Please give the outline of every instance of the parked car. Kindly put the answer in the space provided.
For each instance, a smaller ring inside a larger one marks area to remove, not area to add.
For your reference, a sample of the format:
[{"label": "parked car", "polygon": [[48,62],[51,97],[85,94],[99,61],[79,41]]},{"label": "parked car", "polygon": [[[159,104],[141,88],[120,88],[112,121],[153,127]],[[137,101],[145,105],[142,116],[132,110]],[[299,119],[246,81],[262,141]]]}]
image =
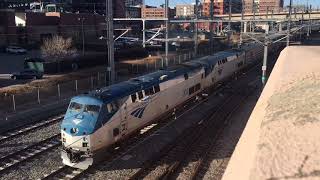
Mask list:
[{"label": "parked car", "polygon": [[23,54],[27,53],[27,50],[17,46],[9,46],[6,48],[6,52],[8,53],[17,54]]},{"label": "parked car", "polygon": [[44,75],[40,72],[35,70],[25,69],[27,70],[20,71],[22,72],[13,73],[12,72],[11,79],[41,79],[43,76]]}]

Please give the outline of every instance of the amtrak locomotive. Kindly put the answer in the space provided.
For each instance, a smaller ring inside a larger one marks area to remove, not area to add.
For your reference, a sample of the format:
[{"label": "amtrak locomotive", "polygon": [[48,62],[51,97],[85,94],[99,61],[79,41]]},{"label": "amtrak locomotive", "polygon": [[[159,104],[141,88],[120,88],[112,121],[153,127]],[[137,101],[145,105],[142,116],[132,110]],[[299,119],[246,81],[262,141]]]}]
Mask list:
[{"label": "amtrak locomotive", "polygon": [[[85,169],[92,165],[101,154],[110,146],[122,140],[143,127],[167,113],[180,104],[195,96],[204,89],[217,84],[235,73],[261,59],[263,54],[263,46],[257,43],[251,43],[239,49],[231,50],[220,52],[212,56],[208,56],[161,70],[100,89],[72,98],[64,119],[61,125],[61,133],[63,146],[62,155],[63,163],[69,166]],[[271,50],[278,50],[279,45],[274,44]]]}]

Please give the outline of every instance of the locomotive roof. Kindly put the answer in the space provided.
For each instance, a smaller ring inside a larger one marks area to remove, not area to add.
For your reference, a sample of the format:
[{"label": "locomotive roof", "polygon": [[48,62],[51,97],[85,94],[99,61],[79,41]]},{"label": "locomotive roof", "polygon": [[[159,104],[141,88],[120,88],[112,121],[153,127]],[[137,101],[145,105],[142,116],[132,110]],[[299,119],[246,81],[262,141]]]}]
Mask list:
[{"label": "locomotive roof", "polygon": [[159,84],[160,83],[174,78],[182,75],[188,73],[201,69],[202,67],[200,64],[191,62],[181,64],[170,67],[164,70],[159,70],[155,72],[134,78],[130,79],[130,80],[118,83],[104,88],[89,92],[90,93],[84,96],[91,96],[96,97],[100,99],[105,103],[111,102],[115,100],[132,94],[137,91],[146,89]]},{"label": "locomotive roof", "polygon": [[130,95],[140,90],[143,90],[159,84],[161,83],[182,75],[199,70],[203,67],[208,68],[211,66],[216,64],[219,60],[232,56],[240,54],[244,50],[232,49],[230,50],[224,51],[216,53],[214,56],[207,56],[188,62],[172,66],[166,69],[161,70],[131,79],[127,81],[122,82],[90,92],[81,96],[90,96],[95,97],[101,99],[104,103],[108,103],[120,98]]}]

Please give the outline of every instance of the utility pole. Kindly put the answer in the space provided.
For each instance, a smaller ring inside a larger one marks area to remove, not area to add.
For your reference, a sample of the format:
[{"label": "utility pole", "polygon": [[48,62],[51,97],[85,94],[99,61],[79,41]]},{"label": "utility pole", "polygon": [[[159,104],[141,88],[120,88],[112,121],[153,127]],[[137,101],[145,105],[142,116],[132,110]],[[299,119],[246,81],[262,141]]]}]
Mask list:
[{"label": "utility pole", "polygon": [[168,38],[169,34],[168,36],[169,30],[169,0],[165,0],[165,15],[166,19],[165,23],[166,25],[165,40],[165,56],[166,66],[168,66],[169,65],[168,58],[169,45]]},{"label": "utility pole", "polygon": [[109,85],[113,84],[115,78],[114,55],[114,48],[113,25],[113,0],[106,0],[106,12],[107,30],[107,34],[108,44],[107,42],[108,50],[108,54],[107,52],[108,59],[108,63],[107,70],[109,77]]},{"label": "utility pole", "polygon": [[210,20],[213,22],[210,22],[210,27],[209,25],[210,31],[210,55],[213,55],[214,51],[213,47],[214,45],[213,36],[214,22],[213,23],[214,17],[214,0],[210,0]]},{"label": "utility pole", "polygon": [[267,67],[268,53],[268,49],[269,41],[268,37],[269,31],[269,26],[268,24],[266,30],[265,34],[264,47],[264,56],[263,60],[262,73],[262,81],[263,87],[265,86],[267,77],[266,76]]},{"label": "utility pole", "polygon": [[[196,57],[198,53],[198,24],[196,21],[194,24],[194,53]],[[195,21],[199,20],[198,19],[199,9],[198,5],[199,7],[199,0],[196,0],[195,9]]]},{"label": "utility pole", "polygon": [[292,0],[290,0],[289,9],[289,17],[287,31],[287,42],[286,46],[288,47],[290,44],[290,35],[291,25],[291,21],[292,7]]}]

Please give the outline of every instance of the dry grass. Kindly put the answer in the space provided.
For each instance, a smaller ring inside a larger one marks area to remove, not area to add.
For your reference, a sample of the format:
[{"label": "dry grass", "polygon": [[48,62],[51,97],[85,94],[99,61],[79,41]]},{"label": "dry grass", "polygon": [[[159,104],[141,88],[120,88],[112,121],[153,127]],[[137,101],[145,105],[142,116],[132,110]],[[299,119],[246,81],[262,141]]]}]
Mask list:
[{"label": "dry grass", "polygon": [[0,97],[12,94],[16,94],[25,93],[31,92],[38,88],[46,88],[52,86],[54,86],[60,83],[63,83],[74,80],[86,78],[93,75],[97,75],[97,72],[102,72],[106,69],[105,68],[104,66],[96,66],[98,67],[88,68],[90,69],[81,70],[77,72],[72,72],[67,74],[55,75],[46,76],[44,79],[36,80],[29,82],[25,84],[8,86],[9,87],[0,88]]}]

